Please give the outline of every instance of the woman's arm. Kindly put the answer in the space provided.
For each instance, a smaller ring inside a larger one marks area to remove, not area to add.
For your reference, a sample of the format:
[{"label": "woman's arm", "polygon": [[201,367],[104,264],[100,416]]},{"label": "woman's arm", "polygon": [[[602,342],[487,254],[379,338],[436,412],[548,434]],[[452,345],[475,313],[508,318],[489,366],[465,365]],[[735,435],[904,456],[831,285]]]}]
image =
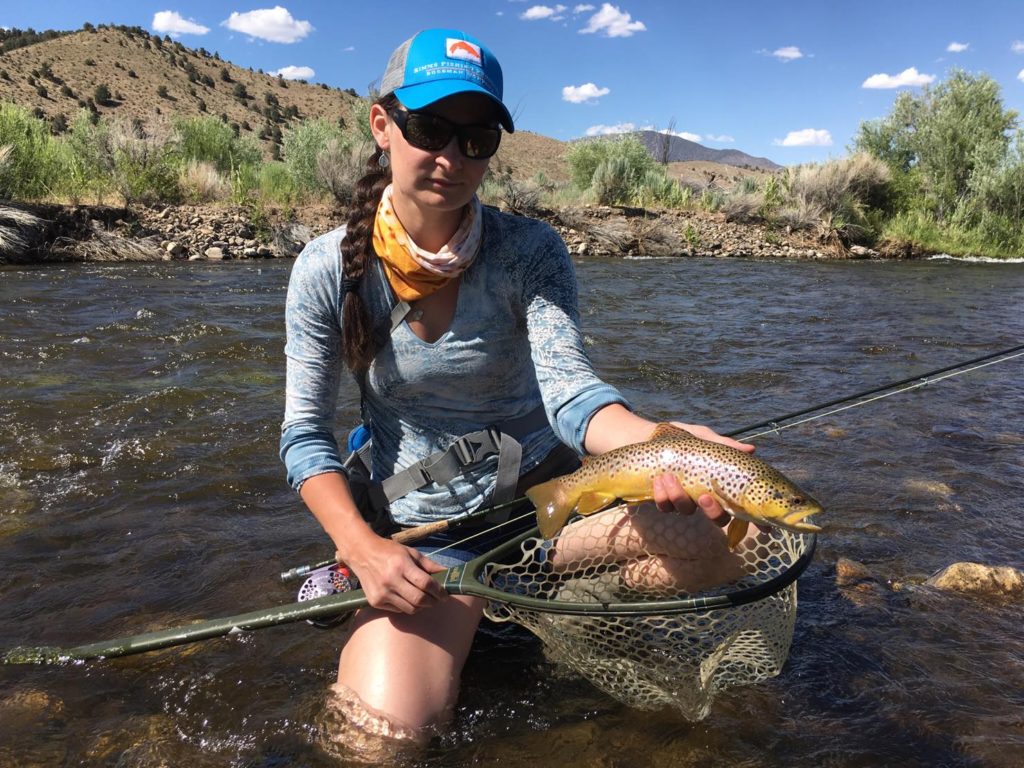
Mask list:
[{"label": "woman's arm", "polygon": [[324,237],[310,243],[297,260],[290,279],[286,307],[287,344],[287,375],[285,417],[282,427],[281,456],[288,469],[288,479],[333,542],[340,559],[353,568],[373,607],[410,613],[443,597],[445,593],[428,575],[442,569],[417,551],[376,535],[362,517],[354,501],[333,432],[336,401],[342,370],[340,322],[337,311],[340,281],[335,247]]}]

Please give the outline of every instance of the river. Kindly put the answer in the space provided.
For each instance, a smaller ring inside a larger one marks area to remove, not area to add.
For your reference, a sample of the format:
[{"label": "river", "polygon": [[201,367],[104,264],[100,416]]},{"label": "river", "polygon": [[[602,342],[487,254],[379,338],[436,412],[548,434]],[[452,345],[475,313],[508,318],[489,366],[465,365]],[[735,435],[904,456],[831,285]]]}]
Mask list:
[{"label": "river", "polygon": [[[922,589],[923,578],[956,560],[1024,567],[1024,362],[1019,358],[756,440],[759,454],[791,475],[827,506],[815,560],[799,582],[800,605],[790,659],[779,678],[720,695],[706,720],[691,724],[671,712],[633,711],[547,662],[537,641],[518,628],[487,627],[470,655],[455,721],[419,760],[429,766],[917,766],[1018,766],[1024,764],[1024,644],[1020,606]],[[280,570],[327,556],[329,543],[287,485],[277,452],[283,385],[283,307],[290,262],[86,265],[0,268],[0,649],[26,644],[74,645],[290,601],[295,588],[277,583]],[[646,415],[704,423],[721,431],[1024,342],[1024,266],[1016,264],[593,259],[578,263],[584,332],[596,368]],[[0,765],[336,766],[316,733],[326,687],[336,674],[337,635],[296,623],[139,656],[58,667],[0,666]],[[842,556],[867,564],[879,581],[860,588],[837,586],[835,564]],[[355,420],[356,400],[350,392],[341,401],[340,425]]]}]

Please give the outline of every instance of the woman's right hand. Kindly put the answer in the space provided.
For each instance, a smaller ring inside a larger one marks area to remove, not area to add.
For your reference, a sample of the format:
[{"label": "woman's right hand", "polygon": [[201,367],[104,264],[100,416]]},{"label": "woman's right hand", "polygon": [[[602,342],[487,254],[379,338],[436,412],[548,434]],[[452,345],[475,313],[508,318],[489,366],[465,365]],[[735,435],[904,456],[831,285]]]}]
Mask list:
[{"label": "woman's right hand", "polygon": [[357,548],[351,548],[344,562],[355,572],[371,606],[383,610],[411,614],[435,604],[446,597],[448,593],[429,575],[447,570],[417,550],[371,533]]}]

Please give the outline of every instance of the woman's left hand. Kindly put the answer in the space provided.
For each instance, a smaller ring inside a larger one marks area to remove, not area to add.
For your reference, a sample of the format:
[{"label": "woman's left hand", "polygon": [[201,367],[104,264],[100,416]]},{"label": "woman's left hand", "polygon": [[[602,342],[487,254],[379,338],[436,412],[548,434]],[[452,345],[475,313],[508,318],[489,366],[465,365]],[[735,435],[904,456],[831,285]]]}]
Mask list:
[{"label": "woman's left hand", "polygon": [[[731,521],[731,517],[711,495],[705,493],[695,500],[689,496],[674,474],[667,473],[653,480],[653,490],[654,502],[661,512],[675,512],[683,514],[691,514],[699,509],[710,519],[718,525],[723,527]],[[748,453],[754,451],[754,446],[720,435],[709,428],[705,426],[672,422],[673,426],[683,429],[699,438],[729,446]]]}]

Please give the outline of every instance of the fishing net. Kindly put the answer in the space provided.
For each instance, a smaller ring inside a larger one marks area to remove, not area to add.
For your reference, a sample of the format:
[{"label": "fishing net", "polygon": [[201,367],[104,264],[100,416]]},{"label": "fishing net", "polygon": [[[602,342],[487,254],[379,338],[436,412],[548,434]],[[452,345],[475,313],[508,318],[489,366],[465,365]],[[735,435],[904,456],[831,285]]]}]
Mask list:
[{"label": "fishing net", "polygon": [[[611,509],[568,525],[552,541],[529,537],[522,544],[516,560],[487,565],[483,581],[508,593],[558,602],[593,603],[593,615],[564,615],[521,605],[514,600],[489,603],[485,614],[494,621],[515,621],[542,639],[548,655],[628,706],[648,710],[673,707],[689,720],[702,720],[719,690],[769,679],[779,673],[786,660],[794,629],[797,600],[795,580],[813,552],[813,537],[773,528],[763,532],[751,525],[744,540],[730,552],[723,532],[702,514],[682,515],[659,512],[652,504]],[[651,614],[615,613],[614,604],[664,605],[665,611]]]}]

